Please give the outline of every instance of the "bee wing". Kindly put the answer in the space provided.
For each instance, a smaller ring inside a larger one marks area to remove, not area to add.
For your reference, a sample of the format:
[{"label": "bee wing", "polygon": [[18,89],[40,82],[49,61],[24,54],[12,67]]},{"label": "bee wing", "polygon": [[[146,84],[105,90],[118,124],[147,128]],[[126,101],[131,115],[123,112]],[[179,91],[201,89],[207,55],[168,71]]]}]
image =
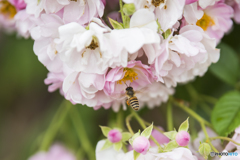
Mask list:
[{"label": "bee wing", "polygon": [[124,93],[115,93],[109,96],[112,98],[118,100],[123,100],[126,96],[126,94]]},{"label": "bee wing", "polygon": [[149,87],[145,87],[141,89],[134,92],[136,95],[139,94],[143,93],[147,91]]}]

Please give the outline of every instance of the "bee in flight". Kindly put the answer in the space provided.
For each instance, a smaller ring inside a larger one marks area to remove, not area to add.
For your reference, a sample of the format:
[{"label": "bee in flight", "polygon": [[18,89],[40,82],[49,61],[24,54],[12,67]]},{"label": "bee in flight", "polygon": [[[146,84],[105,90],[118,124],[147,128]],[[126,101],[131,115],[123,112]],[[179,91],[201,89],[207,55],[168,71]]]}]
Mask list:
[{"label": "bee in flight", "polygon": [[131,86],[127,86],[126,90],[126,94],[127,98],[126,101],[127,105],[132,107],[134,110],[138,111],[139,109],[139,102],[136,96],[135,97],[135,92]]},{"label": "bee in flight", "polygon": [[111,98],[118,100],[124,100],[122,99],[126,98],[126,104],[131,107],[136,111],[140,110],[139,109],[139,102],[137,97],[136,94],[143,93],[144,89],[145,90],[147,89],[145,88],[140,89],[142,90],[134,91],[133,87],[130,86],[131,84],[129,86],[124,82],[126,84],[127,88],[124,90],[126,90],[125,93],[117,93],[112,95]]}]

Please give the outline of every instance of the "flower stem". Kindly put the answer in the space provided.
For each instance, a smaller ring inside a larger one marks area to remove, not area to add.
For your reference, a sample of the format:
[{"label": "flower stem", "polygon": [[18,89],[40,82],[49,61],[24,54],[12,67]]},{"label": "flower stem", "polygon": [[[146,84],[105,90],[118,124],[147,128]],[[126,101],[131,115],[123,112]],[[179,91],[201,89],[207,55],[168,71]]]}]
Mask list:
[{"label": "flower stem", "polygon": [[[133,110],[131,110],[131,112],[136,119],[143,129],[147,128],[146,127],[145,123],[144,122],[138,114]],[[150,138],[159,148],[159,150],[162,150],[162,147],[161,146],[153,136],[150,136]]]},{"label": "flower stem", "polygon": [[216,136],[218,137],[210,137],[209,139],[211,140],[220,139],[232,142],[233,143],[240,146],[240,143],[238,143],[230,138],[226,137]]},{"label": "flower stem", "polygon": [[85,152],[86,153],[87,153],[89,160],[95,160],[94,149],[91,144],[88,138],[86,131],[84,127],[84,125],[81,119],[81,117],[77,108],[75,107],[77,106],[72,106],[71,113],[71,117],[70,115],[73,124],[78,134],[77,133],[81,146]]},{"label": "flower stem", "polygon": [[132,119],[133,114],[131,114],[127,116],[126,119],[126,125],[128,129],[132,136],[133,134],[134,136],[134,133],[131,127],[130,123],[131,117]]},{"label": "flower stem", "polygon": [[167,105],[167,125],[168,131],[172,131],[174,127],[173,128],[173,123],[172,110],[172,106],[170,102],[170,100]]},{"label": "flower stem", "polygon": [[202,122],[211,128],[212,128],[212,125],[207,121],[200,116],[188,107],[184,105],[181,103],[180,103],[176,100],[173,101],[174,103],[175,104],[186,112],[193,117],[199,122]]},{"label": "flower stem", "polygon": [[117,114],[117,119],[116,117],[117,124],[119,128],[124,129],[123,118],[124,114],[123,116],[123,111],[121,108],[120,110]]},{"label": "flower stem", "polygon": [[67,104],[69,102],[65,100],[64,99],[60,106],[57,112],[54,116],[47,130],[43,136],[43,139],[40,148],[40,150],[48,150],[49,147],[53,141],[59,129],[63,123],[65,119],[70,108]]},{"label": "flower stem", "polygon": [[122,0],[119,0],[120,10],[121,15],[123,23],[123,28],[125,28],[125,17],[123,11],[123,5]]},{"label": "flower stem", "polygon": [[205,125],[202,121],[200,124],[203,131],[205,135],[207,143],[210,145],[213,150],[213,151],[218,153],[218,151],[212,144],[209,138]]},{"label": "flower stem", "polygon": [[200,95],[204,100],[212,104],[215,104],[218,100],[214,97],[213,97],[206,95]]}]

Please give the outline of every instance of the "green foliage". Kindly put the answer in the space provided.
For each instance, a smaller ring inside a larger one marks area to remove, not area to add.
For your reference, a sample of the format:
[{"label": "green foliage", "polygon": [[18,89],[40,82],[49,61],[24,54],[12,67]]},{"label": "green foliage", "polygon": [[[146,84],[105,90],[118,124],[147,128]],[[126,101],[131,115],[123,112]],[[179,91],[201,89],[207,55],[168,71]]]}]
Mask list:
[{"label": "green foliage", "polygon": [[175,138],[177,134],[177,132],[175,131],[171,131],[167,132],[164,132],[165,137],[166,136],[171,140],[175,139]]},{"label": "green foliage", "polygon": [[123,132],[122,135],[122,142],[124,142],[130,139],[131,138],[131,134],[128,132]]},{"label": "green foliage", "polygon": [[165,146],[164,151],[168,152],[173,150],[174,149],[178,147],[178,145],[176,141],[174,140],[172,141],[171,141]]},{"label": "green foliage", "polygon": [[109,132],[111,131],[111,128],[104,126],[100,126],[101,129],[103,134],[105,134],[103,135],[107,137]]},{"label": "green foliage", "polygon": [[170,36],[172,31],[170,30],[172,29],[167,29],[169,30],[166,30],[163,34],[164,39],[166,39]]},{"label": "green foliage", "polygon": [[141,134],[141,136],[143,136],[147,138],[149,138],[151,135],[153,127],[153,124],[152,124],[144,130]]},{"label": "green foliage", "polygon": [[125,28],[129,28],[130,26],[130,17],[129,16],[125,16]]},{"label": "green foliage", "polygon": [[237,55],[237,54],[234,49],[233,49],[229,46],[226,44],[222,43],[218,46],[221,50],[220,54],[220,58],[218,62],[210,67],[210,71],[216,76],[223,81],[233,86],[237,83],[238,79],[239,71],[239,61]]},{"label": "green foliage", "polygon": [[178,131],[188,131],[189,125],[189,121],[188,120],[190,118],[187,118],[187,120],[185,120],[180,126]]},{"label": "green foliage", "polygon": [[214,128],[219,135],[226,135],[230,133],[237,127],[240,125],[240,92],[236,91],[232,91],[227,93],[220,98],[214,107],[213,111],[212,112],[211,120]]},{"label": "green foliage", "polygon": [[106,149],[112,146],[114,144],[112,143],[107,139],[106,140],[102,148],[100,149],[102,150]]},{"label": "green foliage", "polygon": [[109,17],[109,21],[114,29],[123,29],[123,26],[118,22],[110,18]]},{"label": "green foliage", "polygon": [[124,14],[128,16],[130,16],[136,11],[135,6],[133,3],[128,3],[130,4],[124,4],[123,9]]},{"label": "green foliage", "polygon": [[117,151],[121,150],[122,146],[122,142],[120,141],[121,142],[114,143],[114,149]]},{"label": "green foliage", "polygon": [[133,152],[134,156],[134,160],[136,160],[140,155],[140,153],[139,153],[134,150]]}]

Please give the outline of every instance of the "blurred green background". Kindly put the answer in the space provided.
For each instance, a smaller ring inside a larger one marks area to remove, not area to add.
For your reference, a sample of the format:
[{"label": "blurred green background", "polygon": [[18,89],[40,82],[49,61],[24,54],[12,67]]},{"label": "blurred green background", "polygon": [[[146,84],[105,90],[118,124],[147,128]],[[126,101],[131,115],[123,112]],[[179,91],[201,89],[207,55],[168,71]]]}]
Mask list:
[{"label": "blurred green background", "polygon": [[[25,160],[37,150],[39,137],[47,128],[63,99],[59,92],[49,93],[46,86],[43,82],[47,75],[47,69],[38,61],[37,57],[33,52],[33,41],[15,37],[17,35],[8,35],[1,32],[0,35],[0,160]],[[107,125],[112,123],[117,115],[111,110],[106,110],[102,109],[95,111],[91,108],[83,106],[77,106],[87,133],[90,140],[94,147],[99,139],[103,138],[100,130],[99,125]],[[202,77],[197,79],[190,83],[199,93],[213,96],[217,98],[227,91],[233,89],[233,87],[221,81],[209,71]],[[67,118],[56,137],[56,141],[60,141],[67,145],[70,149],[81,148],[81,144],[77,140],[77,134],[73,128],[69,118]],[[144,109],[140,111],[141,116],[149,122],[154,121],[155,125],[166,127],[166,107],[163,105],[152,110]],[[240,26],[235,24],[231,33],[225,36],[222,41],[230,46],[237,52],[239,58],[240,44]],[[187,100],[191,100],[185,85],[179,85],[176,90],[175,97]],[[182,121],[186,119],[187,114],[174,107],[174,126],[178,126]],[[199,114],[205,117],[208,113],[203,107],[195,108]],[[141,128],[134,120],[132,124],[134,129]],[[127,115],[128,111],[123,114]]]}]

